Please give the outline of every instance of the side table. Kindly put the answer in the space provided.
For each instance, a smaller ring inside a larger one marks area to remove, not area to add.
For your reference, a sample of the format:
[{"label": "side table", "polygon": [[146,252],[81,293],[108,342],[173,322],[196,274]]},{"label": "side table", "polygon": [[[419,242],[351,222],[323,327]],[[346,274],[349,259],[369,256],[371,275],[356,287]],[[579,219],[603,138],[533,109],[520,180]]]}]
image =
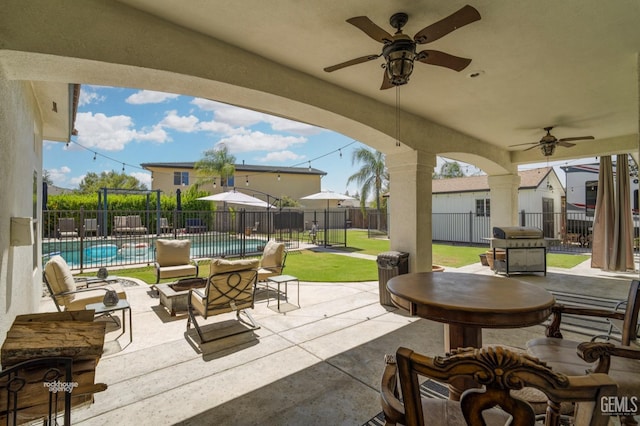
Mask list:
[{"label": "side table", "polygon": [[281,313],[280,306],[280,288],[281,284],[284,284],[285,293],[285,302],[289,303],[288,302],[288,283],[295,281],[297,284],[297,307],[300,308],[299,295],[299,282],[298,278],[290,275],[280,275],[267,278],[266,284],[267,288],[267,306],[269,306],[270,300],[270,283],[277,284],[277,311]]},{"label": "side table", "polygon": [[122,311],[122,324],[123,330],[122,334],[125,334],[127,329],[125,316],[128,310],[129,322],[129,326],[130,344],[132,341],[132,314],[129,302],[125,299],[120,299],[116,305],[111,306],[107,306],[102,302],[86,305],[85,309],[90,310],[94,310],[96,315],[110,315],[117,311]]}]

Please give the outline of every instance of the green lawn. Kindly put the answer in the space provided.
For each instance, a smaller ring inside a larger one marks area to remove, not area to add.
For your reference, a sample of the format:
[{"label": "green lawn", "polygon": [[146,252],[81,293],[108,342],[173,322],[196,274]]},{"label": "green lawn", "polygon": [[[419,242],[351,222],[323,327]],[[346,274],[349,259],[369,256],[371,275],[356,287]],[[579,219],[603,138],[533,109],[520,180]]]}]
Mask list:
[{"label": "green lawn", "polygon": [[[321,253],[305,250],[300,252],[290,252],[287,257],[285,273],[298,277],[301,281],[320,282],[327,282],[374,281],[378,279],[377,261],[326,253]],[[433,264],[441,265],[445,267],[460,267],[479,262],[479,254],[486,252],[487,248],[439,244],[433,244]],[[350,253],[359,253],[373,255],[390,250],[389,240],[385,238],[367,238],[367,231],[349,230],[347,238],[348,247],[339,250]],[[575,266],[590,258],[586,255],[575,255],[551,253],[547,255],[547,263],[549,267],[570,268]],[[155,272],[152,266],[118,271],[118,275],[137,278],[151,284],[155,282]],[[202,262],[199,276],[206,276],[210,270],[207,262]],[[160,282],[173,281],[169,279]]]}]

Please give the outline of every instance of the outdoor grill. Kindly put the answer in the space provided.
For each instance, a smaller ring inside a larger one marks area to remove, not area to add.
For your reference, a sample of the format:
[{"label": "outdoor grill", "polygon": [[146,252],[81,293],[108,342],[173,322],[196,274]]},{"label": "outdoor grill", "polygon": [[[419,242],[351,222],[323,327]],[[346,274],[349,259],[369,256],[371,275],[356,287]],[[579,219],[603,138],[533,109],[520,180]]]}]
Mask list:
[{"label": "outdoor grill", "polygon": [[[504,273],[507,275],[514,273],[542,272],[546,275],[546,253],[547,241],[544,237],[541,229],[534,227],[493,227],[493,238],[490,238],[492,253],[493,251],[494,269],[495,273]],[[504,259],[500,258],[500,252],[504,252]]]}]

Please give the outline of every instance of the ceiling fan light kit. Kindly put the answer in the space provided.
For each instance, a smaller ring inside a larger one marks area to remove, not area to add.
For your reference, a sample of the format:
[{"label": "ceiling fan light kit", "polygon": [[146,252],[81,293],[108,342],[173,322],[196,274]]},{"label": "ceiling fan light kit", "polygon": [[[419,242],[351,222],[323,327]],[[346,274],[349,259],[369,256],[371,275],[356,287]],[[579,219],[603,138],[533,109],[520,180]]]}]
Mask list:
[{"label": "ceiling fan light kit", "polygon": [[355,26],[373,39],[383,44],[382,52],[377,55],[368,55],[357,58],[332,66],[323,69],[327,72],[332,72],[350,66],[377,59],[381,56],[385,58],[383,81],[380,89],[385,89],[406,84],[413,71],[415,61],[445,67],[459,72],[471,63],[471,59],[459,57],[435,50],[424,50],[418,53],[415,46],[432,42],[461,27],[481,19],[479,12],[471,6],[467,5],[456,12],[416,33],[413,39],[402,33],[402,29],[408,20],[408,15],[402,12],[392,15],[389,21],[391,26],[397,29],[393,36],[365,16],[352,17],[346,21]]}]

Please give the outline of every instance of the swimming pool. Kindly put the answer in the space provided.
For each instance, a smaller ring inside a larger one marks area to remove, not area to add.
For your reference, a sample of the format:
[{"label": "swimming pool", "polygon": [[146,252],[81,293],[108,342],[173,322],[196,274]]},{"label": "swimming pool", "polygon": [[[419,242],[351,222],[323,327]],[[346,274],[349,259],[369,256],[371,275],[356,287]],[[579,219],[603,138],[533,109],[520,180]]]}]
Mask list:
[{"label": "swimming pool", "polygon": [[[105,266],[116,266],[153,263],[155,259],[155,246],[153,242],[141,241],[130,241],[117,243],[95,243],[81,250],[75,247],[54,253],[62,256],[72,269],[85,268],[95,268]],[[259,238],[241,238],[237,239],[213,240],[191,241],[191,258],[207,258],[233,256],[251,253],[260,253],[267,240]]]}]

